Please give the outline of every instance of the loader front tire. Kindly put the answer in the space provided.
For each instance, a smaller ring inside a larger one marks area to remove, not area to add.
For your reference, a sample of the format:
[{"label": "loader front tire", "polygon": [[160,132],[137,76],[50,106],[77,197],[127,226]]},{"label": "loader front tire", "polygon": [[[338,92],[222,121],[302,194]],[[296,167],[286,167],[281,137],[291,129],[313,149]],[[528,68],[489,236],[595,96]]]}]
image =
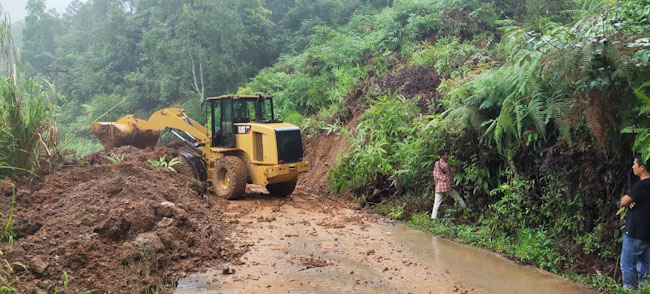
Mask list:
[{"label": "loader front tire", "polygon": [[266,188],[269,192],[271,196],[284,197],[285,197],[293,193],[294,190],[297,182],[297,179],[295,179],[290,181],[271,184],[266,184]]},{"label": "loader front tire", "polygon": [[229,200],[241,199],[245,191],[247,180],[247,168],[244,162],[239,158],[235,156],[224,156],[216,162],[213,183],[216,195]]}]

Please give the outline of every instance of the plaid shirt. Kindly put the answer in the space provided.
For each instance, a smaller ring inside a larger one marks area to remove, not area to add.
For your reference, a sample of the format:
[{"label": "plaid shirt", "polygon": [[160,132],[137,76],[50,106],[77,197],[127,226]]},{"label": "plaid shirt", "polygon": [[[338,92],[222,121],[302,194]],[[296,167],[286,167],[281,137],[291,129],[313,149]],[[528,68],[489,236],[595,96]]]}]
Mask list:
[{"label": "plaid shirt", "polygon": [[433,172],[435,184],[435,193],[445,193],[450,191],[453,189],[452,180],[452,176],[448,165],[445,161],[441,159],[434,164],[434,170]]}]

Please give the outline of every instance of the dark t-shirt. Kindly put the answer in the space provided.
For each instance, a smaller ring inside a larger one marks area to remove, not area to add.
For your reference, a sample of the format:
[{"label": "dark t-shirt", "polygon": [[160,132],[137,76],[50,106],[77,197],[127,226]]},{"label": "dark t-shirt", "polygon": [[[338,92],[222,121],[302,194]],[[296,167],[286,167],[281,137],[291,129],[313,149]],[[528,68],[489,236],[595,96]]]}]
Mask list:
[{"label": "dark t-shirt", "polygon": [[627,195],[631,197],[635,203],[634,208],[628,210],[625,220],[626,226],[626,234],[630,237],[644,241],[650,242],[650,179],[644,179],[646,180],[639,181],[634,184],[628,192]]}]

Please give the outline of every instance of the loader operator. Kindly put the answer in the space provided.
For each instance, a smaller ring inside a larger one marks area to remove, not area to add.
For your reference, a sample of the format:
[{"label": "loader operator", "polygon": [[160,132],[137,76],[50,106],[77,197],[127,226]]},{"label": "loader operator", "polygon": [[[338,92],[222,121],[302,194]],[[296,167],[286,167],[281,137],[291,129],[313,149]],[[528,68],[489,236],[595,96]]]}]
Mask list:
[{"label": "loader operator", "polygon": [[465,209],[466,205],[464,201],[453,187],[453,176],[449,168],[447,161],[449,157],[449,152],[444,148],[439,150],[440,160],[435,163],[433,173],[435,185],[435,198],[431,218],[433,220],[437,219],[438,210],[442,201],[443,195],[447,194],[452,196],[460,204],[463,209]]}]

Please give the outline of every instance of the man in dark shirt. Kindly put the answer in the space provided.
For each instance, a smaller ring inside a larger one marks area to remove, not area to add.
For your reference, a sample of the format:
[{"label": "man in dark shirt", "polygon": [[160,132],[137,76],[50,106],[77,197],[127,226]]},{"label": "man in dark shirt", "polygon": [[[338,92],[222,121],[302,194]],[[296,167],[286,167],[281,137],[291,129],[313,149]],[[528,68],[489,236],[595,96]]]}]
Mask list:
[{"label": "man in dark shirt", "polygon": [[620,264],[622,273],[623,286],[627,288],[635,288],[635,280],[637,277],[639,282],[645,280],[648,275],[648,266],[650,263],[650,171],[640,155],[636,155],[632,167],[634,175],[639,177],[640,180],[634,184],[627,194],[622,197],[620,203],[621,207],[629,207],[625,219],[625,235],[623,240],[621,258]]}]

